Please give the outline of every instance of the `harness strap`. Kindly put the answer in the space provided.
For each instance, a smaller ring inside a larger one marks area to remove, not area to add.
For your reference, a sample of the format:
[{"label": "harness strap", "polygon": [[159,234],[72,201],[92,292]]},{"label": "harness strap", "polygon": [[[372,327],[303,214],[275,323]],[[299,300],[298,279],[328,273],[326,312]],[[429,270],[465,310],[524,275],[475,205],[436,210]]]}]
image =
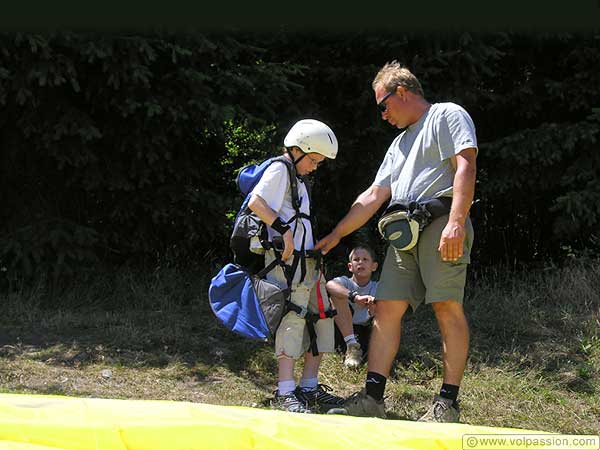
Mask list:
[{"label": "harness strap", "polygon": [[273,260],[256,274],[260,278],[264,278],[266,274],[272,270],[279,265],[282,269],[284,275],[289,289],[291,290],[293,279],[293,273],[288,265],[284,263],[281,257],[281,252],[276,249],[272,246],[275,259]]},{"label": "harness strap", "polygon": [[318,280],[317,280],[315,288],[316,288],[316,292],[318,303],[319,315],[321,319],[325,318],[324,303],[320,284],[322,273],[320,270]]},{"label": "harness strap", "polygon": [[306,236],[306,228],[302,222],[303,229],[304,227],[304,232],[302,238],[301,248],[300,250],[301,254],[300,255],[300,259],[301,273],[300,282],[303,282],[305,278],[306,274],[306,256],[304,252],[305,248]]},{"label": "harness strap", "polygon": [[268,273],[275,267],[279,264],[279,262],[276,258],[267,265],[256,274],[259,278],[264,278],[264,276]]},{"label": "harness strap", "polygon": [[319,319],[332,318],[337,315],[337,310],[333,309],[323,312],[323,317],[318,313],[311,313],[307,308],[298,306],[292,302],[288,302],[288,310],[295,312],[298,316],[306,321],[307,329],[309,335],[311,352],[314,356],[318,356],[317,337],[314,325]]}]

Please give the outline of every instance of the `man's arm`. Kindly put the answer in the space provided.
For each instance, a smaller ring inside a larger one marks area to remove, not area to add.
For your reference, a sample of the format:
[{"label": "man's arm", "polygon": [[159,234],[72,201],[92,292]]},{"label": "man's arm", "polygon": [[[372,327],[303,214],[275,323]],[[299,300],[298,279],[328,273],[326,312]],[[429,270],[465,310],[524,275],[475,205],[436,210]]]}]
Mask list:
[{"label": "man's arm", "polygon": [[[272,209],[269,206],[263,198],[256,194],[252,194],[250,201],[249,199],[248,207],[266,224],[270,226],[278,217],[277,213]],[[283,234],[284,246],[284,250],[282,254],[282,259],[285,260],[289,258],[292,254],[294,249],[293,234],[290,228]]]},{"label": "man's arm", "polygon": [[321,250],[324,255],[338,244],[341,238],[351,233],[366,223],[391,196],[391,188],[372,185],[369,188],[359,195],[346,215],[336,226],[332,232],[317,242],[314,249]]},{"label": "man's arm", "polygon": [[438,250],[441,254],[442,260],[447,261],[457,261],[463,254],[463,244],[465,236],[465,224],[474,196],[476,173],[476,160],[477,150],[474,148],[468,148],[463,150],[452,159],[452,163],[456,170],[453,186],[453,197],[451,209],[448,222],[442,233]]}]

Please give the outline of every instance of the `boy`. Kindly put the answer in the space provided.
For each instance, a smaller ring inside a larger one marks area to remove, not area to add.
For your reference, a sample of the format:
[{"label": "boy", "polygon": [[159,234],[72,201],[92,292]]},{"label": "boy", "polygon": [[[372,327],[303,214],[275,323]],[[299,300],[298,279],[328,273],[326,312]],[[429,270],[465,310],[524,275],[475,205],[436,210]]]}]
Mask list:
[{"label": "boy", "polygon": [[379,267],[373,250],[367,246],[361,245],[353,248],[349,255],[348,270],[352,274],[351,278],[340,276],[328,282],[326,286],[329,293],[338,312],[334,319],[337,327],[342,335],[346,349],[346,355],[344,361],[345,366],[351,368],[359,368],[368,349],[371,325],[375,305],[374,298],[377,282],[371,279],[372,275]]},{"label": "boy", "polygon": [[[327,393],[331,389],[318,383],[318,373],[323,353],[334,351],[334,326],[330,304],[325,305],[322,298],[327,299],[323,278],[318,261],[305,252],[314,248],[314,239],[311,221],[310,198],[302,177],[317,169],[326,158],[333,159],[337,156],[338,144],[335,134],[326,124],[316,120],[304,119],[296,123],[289,131],[284,140],[284,154],[295,166],[298,177],[297,182],[298,197],[300,201],[300,214],[296,214],[293,205],[288,171],[283,163],[272,163],[266,170],[253,191],[248,206],[268,227],[269,241],[278,238],[283,240],[283,250],[280,255],[291,281],[291,301],[301,313],[291,310],[284,316],[275,336],[275,351],[278,362],[278,386],[273,403],[273,407],[291,412],[309,413],[342,405],[343,399]],[[267,280],[287,288],[288,283],[282,267],[278,265],[266,275]],[[295,361],[304,354],[304,368],[298,387],[294,378]],[[307,309],[311,313],[323,312],[322,318],[308,326],[303,314]],[[265,266],[276,258],[275,250],[270,249],[265,252]],[[308,351],[310,343],[316,343],[318,354]],[[292,266],[297,269],[291,274]]]}]

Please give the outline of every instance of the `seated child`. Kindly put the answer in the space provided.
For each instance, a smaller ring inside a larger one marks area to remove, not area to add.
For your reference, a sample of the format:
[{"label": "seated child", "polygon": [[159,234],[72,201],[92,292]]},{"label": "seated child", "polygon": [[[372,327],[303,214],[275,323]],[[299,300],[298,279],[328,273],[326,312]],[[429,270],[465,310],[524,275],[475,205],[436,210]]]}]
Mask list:
[{"label": "seated child", "polygon": [[[371,279],[373,272],[377,270],[378,264],[373,250],[365,245],[359,245],[352,249],[349,256],[348,269],[352,277],[341,276],[329,281],[326,286],[328,292],[337,310],[337,314],[334,318],[336,327],[336,337],[340,340],[339,345],[346,350],[344,365],[350,368],[358,368],[367,354],[372,320],[375,308],[374,298],[377,282]],[[343,343],[339,338],[343,336]]]}]

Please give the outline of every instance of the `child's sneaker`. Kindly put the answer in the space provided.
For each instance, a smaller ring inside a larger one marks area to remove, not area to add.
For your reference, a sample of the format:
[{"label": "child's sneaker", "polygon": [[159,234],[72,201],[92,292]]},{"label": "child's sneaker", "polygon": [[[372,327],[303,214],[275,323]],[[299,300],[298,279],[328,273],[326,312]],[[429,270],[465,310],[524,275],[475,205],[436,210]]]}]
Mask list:
[{"label": "child's sneaker", "polygon": [[307,403],[297,397],[296,393],[298,390],[297,388],[294,392],[287,394],[279,395],[278,391],[275,391],[273,400],[271,402],[271,407],[282,410],[295,413],[314,413],[309,407],[308,409]]},{"label": "child's sneaker", "polygon": [[334,390],[327,385],[319,384],[316,389],[310,390],[303,389],[299,387],[296,390],[296,396],[301,401],[309,408],[322,412],[327,412],[329,409],[334,408],[342,407],[344,402],[343,398],[331,394],[328,392]]},{"label": "child's sneaker", "polygon": [[449,399],[436,395],[434,399],[433,403],[429,409],[419,420],[425,422],[445,422],[452,423],[459,422],[460,416],[460,411],[458,404]]},{"label": "child's sneaker", "polygon": [[362,363],[363,353],[361,347],[359,343],[351,343],[347,344],[347,348],[345,357],[344,361],[344,365],[349,368],[355,369],[359,367]]},{"label": "child's sneaker", "polygon": [[366,389],[363,388],[361,391],[355,393],[346,399],[342,407],[332,408],[326,413],[331,414],[343,414],[355,416],[372,417],[386,418],[384,403],[383,401],[377,401],[366,393]]}]

